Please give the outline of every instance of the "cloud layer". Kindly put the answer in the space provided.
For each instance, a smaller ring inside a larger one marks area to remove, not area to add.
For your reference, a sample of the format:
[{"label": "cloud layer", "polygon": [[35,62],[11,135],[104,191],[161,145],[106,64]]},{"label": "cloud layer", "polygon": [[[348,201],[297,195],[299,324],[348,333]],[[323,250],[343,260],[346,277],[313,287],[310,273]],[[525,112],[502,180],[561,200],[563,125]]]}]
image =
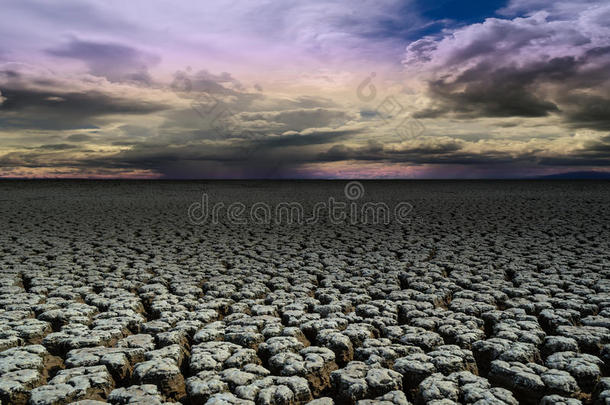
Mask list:
[{"label": "cloud layer", "polygon": [[[56,6],[40,0],[8,1],[2,6],[7,17],[0,27],[3,43],[0,55],[0,176],[164,177],[171,178],[298,177],[422,177],[481,176],[506,177],[573,170],[606,170],[610,162],[610,5],[601,1],[512,0],[478,23],[452,19],[432,20],[420,14],[423,2],[393,0],[353,2],[343,1],[224,1],[166,3],[162,1],[68,1]],[[29,21],[22,36],[15,35],[17,22]]]},{"label": "cloud layer", "polygon": [[[416,72],[427,82],[430,105],[415,115],[422,118],[449,116],[464,119],[483,117],[544,117],[556,115],[575,128],[609,129],[610,116],[606,115],[610,85],[610,5],[602,3],[581,4],[579,8],[570,7],[571,13],[567,15],[561,1],[548,10],[532,11],[529,16],[510,19],[502,18],[491,18],[482,23],[472,25],[435,37],[426,37],[409,45],[404,61],[406,67]],[[543,4],[539,1],[519,1],[510,4],[503,12],[507,13]]]}]

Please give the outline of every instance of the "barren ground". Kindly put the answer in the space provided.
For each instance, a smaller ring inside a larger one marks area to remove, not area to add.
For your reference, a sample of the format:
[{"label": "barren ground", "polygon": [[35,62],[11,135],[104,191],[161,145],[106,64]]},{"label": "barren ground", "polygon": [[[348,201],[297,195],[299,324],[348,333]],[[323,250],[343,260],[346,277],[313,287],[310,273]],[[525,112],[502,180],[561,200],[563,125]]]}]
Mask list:
[{"label": "barren ground", "polygon": [[211,204],[241,202],[248,208],[255,203],[299,202],[309,214],[318,202],[345,201],[344,182],[0,182],[0,399],[3,404],[127,403],[244,404],[402,404],[610,404],[610,182],[363,182],[366,196],[357,202],[384,202],[391,207],[404,200],[414,207],[406,221],[383,224],[336,224],[321,215],[317,223],[296,225],[231,224],[222,214],[220,224],[191,224],[186,210],[206,192]]}]

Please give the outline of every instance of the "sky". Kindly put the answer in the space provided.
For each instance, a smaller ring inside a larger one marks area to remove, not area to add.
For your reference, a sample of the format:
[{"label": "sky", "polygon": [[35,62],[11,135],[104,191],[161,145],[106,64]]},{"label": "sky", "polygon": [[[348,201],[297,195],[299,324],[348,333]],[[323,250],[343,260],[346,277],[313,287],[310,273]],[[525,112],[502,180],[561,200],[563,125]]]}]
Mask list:
[{"label": "sky", "polygon": [[183,0],[106,0],[3,0],[0,27],[0,177],[69,178],[361,178],[516,178],[588,171],[610,171],[610,3],[606,0],[491,0],[487,1],[429,0]]}]

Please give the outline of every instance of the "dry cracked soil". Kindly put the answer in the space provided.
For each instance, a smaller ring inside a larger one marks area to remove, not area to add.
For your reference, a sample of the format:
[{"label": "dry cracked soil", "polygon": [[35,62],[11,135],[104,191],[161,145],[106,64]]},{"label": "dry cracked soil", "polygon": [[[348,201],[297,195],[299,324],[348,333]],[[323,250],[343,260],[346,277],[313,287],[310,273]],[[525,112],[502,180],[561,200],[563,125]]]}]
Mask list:
[{"label": "dry cracked soil", "polygon": [[414,206],[407,219],[386,223],[337,223],[320,211],[316,221],[308,224],[236,222],[221,214],[217,223],[192,223],[186,212],[205,192],[211,204],[241,202],[246,208],[258,203],[300,202],[307,213],[330,198],[346,202],[343,182],[225,182],[7,181],[0,183],[0,398],[1,404],[155,404],[175,402],[212,405],[451,404],[610,404],[610,205],[610,182],[362,182],[365,194],[358,202],[385,202],[390,207],[403,200]]}]

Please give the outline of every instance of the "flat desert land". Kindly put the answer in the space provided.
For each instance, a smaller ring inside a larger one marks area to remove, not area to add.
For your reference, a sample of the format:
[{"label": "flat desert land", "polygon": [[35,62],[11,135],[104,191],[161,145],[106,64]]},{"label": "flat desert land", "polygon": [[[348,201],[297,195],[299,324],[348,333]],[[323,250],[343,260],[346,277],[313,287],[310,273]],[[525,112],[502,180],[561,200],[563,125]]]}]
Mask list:
[{"label": "flat desert land", "polygon": [[[346,182],[272,182],[0,181],[0,400],[2,404],[155,404],[169,402],[218,405],[371,404],[610,404],[610,182],[475,181],[361,182],[361,195],[345,195]],[[348,207],[373,202],[392,208],[405,201],[411,208],[400,218],[338,221],[318,205],[332,200]],[[282,202],[301,209],[312,221],[278,219],[275,209]],[[273,222],[257,221],[248,214],[255,203],[272,213]],[[217,215],[203,218],[204,195],[210,212],[215,205]]]}]

